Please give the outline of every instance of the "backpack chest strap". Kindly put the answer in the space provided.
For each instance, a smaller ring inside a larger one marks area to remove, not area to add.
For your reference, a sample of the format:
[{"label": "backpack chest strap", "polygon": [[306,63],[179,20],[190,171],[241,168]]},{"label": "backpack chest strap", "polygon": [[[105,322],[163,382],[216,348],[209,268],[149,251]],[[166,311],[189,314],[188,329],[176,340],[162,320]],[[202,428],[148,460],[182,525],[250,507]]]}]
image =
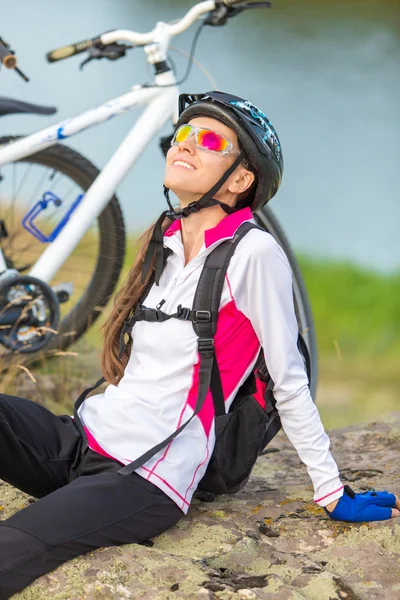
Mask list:
[{"label": "backpack chest strap", "polygon": [[136,308],[135,313],[131,321],[132,327],[136,321],[159,322],[163,322],[172,318],[199,323],[199,322],[206,323],[210,322],[217,317],[217,313],[204,310],[199,310],[182,307],[182,305],[178,305],[176,312],[172,314],[168,314],[158,309],[148,308],[143,305],[138,305]]},{"label": "backpack chest strap", "polygon": [[119,356],[121,359],[129,338],[129,336],[136,322],[142,321],[151,322],[164,322],[174,317],[179,320],[190,321],[194,324],[208,324],[216,323],[218,315],[218,311],[211,311],[186,308],[179,305],[175,313],[171,314],[166,313],[158,309],[149,308],[140,303],[138,303],[133,314],[129,319],[125,321],[120,334],[119,343]]}]

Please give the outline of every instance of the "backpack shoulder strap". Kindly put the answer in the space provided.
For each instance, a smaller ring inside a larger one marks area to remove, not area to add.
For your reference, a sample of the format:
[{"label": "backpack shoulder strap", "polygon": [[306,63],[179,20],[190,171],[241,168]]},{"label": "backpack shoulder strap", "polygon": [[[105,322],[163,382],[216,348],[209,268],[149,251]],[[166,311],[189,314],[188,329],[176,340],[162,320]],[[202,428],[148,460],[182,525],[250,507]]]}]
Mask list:
[{"label": "backpack shoulder strap", "polygon": [[[252,229],[259,228],[255,223],[245,222],[238,229],[234,237],[219,244],[208,256],[199,279],[193,302],[193,308],[196,316],[192,322],[194,330],[199,338],[199,343],[212,343],[216,331],[219,307],[226,274],[230,260],[240,240]],[[214,360],[210,384],[216,416],[225,415],[225,404],[217,361]]]},{"label": "backpack shoulder strap", "polygon": [[193,324],[194,330],[199,337],[206,335],[214,335],[216,331],[217,319],[225,277],[229,264],[231,258],[240,240],[252,229],[261,229],[258,225],[247,221],[239,227],[234,237],[221,243],[208,255],[199,279],[193,302],[193,309],[202,312],[207,312],[216,317],[210,320],[206,318],[203,320],[201,315],[197,314]]}]

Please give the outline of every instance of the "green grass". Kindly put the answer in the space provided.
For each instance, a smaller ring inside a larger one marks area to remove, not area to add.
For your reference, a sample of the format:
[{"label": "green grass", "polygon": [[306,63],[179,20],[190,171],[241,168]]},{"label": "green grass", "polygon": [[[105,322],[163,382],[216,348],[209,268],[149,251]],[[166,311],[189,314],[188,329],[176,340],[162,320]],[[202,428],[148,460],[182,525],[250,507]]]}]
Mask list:
[{"label": "green grass", "polygon": [[364,270],[349,264],[323,262],[301,257],[300,262],[311,303],[317,332],[319,350],[325,356],[340,352],[344,358],[379,358],[400,356],[400,274],[387,276]]},{"label": "green grass", "polygon": [[385,413],[400,410],[400,370],[399,366],[400,348],[400,274],[384,275],[362,269],[350,264],[321,261],[301,257],[300,262],[310,299],[316,329],[319,354],[319,384],[316,398],[322,420],[327,428],[339,427],[362,421],[370,421]]}]

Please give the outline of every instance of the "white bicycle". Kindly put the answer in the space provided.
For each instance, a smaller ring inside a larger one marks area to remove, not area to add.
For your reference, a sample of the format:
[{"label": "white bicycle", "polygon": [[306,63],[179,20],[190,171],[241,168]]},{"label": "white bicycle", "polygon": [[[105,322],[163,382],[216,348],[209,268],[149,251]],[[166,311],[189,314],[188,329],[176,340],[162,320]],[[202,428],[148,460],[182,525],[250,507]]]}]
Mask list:
[{"label": "white bicycle", "polygon": [[[195,41],[204,25],[222,25],[244,9],[269,5],[265,2],[248,2],[241,0],[206,0],[195,5],[179,20],[171,24],[160,21],[150,33],[139,33],[128,30],[118,30],[105,33],[96,38],[54,50],[47,55],[48,61],[53,62],[87,51],[89,55],[85,63],[94,58],[119,59],[132,47],[143,47],[149,64],[153,66],[155,73],[153,84],[135,85],[129,92],[102,105],[25,137],[2,137],[0,141],[0,346],[3,361],[8,362],[13,355],[37,356],[65,349],[82,335],[100,314],[115,289],[125,255],[125,232],[122,214],[115,190],[141,154],[167,121],[176,122],[179,86],[168,60],[168,50],[171,38],[183,32],[200,19],[201,23]],[[83,156],[64,145],[60,141],[138,106],[145,108],[124,140],[101,172]],[[317,362],[315,335],[310,307],[300,270],[286,237],[270,209],[265,207],[255,215],[257,222],[274,236],[287,255],[293,272],[295,307],[300,327],[311,354],[311,389],[315,393]],[[0,116],[16,112],[53,113],[55,109],[28,104],[7,98],[0,98]],[[160,141],[164,152],[169,148],[170,137]]]}]

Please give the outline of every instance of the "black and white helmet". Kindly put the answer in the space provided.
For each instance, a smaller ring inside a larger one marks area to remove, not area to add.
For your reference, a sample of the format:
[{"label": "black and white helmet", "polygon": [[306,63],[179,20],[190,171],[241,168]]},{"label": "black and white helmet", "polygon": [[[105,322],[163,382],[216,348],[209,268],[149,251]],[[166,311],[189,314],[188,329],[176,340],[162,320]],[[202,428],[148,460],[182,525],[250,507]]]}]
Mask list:
[{"label": "black and white helmet", "polygon": [[281,144],[274,128],[264,113],[249,101],[233,95],[216,91],[200,94],[181,94],[179,98],[179,116],[176,128],[194,118],[198,116],[207,116],[217,119],[235,131],[246,158],[257,175],[257,183],[251,207],[253,211],[257,211],[269,201],[276,193],[280,185],[283,171],[283,162]]}]

